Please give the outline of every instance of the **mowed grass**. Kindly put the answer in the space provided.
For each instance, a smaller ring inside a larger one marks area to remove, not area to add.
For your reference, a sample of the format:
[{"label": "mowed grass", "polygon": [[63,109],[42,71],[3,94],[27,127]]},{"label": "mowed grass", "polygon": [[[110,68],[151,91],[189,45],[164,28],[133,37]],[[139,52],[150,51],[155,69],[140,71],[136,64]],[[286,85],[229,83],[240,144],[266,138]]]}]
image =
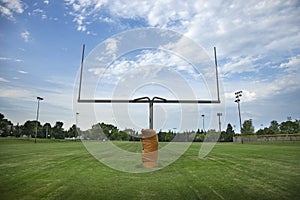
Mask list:
[{"label": "mowed grass", "polygon": [[[37,144],[33,144],[33,140],[23,139],[0,139],[0,199],[288,199],[300,199],[300,142],[276,144],[249,144],[221,143],[217,144],[207,157],[203,159],[197,158],[201,143],[193,143],[185,154],[172,164],[160,170],[151,173],[135,174],[120,172],[107,167],[92,157],[85,148],[80,141],[68,141],[38,140]],[[117,142],[117,144],[132,151],[140,151],[140,143]]]}]

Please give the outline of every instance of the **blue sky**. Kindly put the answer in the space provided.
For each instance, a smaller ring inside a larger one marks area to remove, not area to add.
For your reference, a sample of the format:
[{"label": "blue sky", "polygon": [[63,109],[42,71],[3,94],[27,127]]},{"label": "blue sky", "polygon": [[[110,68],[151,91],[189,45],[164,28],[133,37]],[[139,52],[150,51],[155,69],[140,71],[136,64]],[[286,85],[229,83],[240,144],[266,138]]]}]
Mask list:
[{"label": "blue sky", "polygon": [[[289,115],[293,119],[300,119],[299,99],[300,95],[300,5],[299,1],[240,1],[236,0],[220,1],[131,1],[81,0],[51,1],[42,1],[0,0],[0,71],[0,112],[13,122],[23,124],[27,119],[34,120],[36,116],[36,96],[42,96],[45,100],[41,102],[40,119],[41,123],[50,122],[53,126],[57,120],[65,122],[65,128],[69,128],[75,121],[74,113],[79,112],[81,121],[88,123],[89,116],[74,105],[73,99],[77,90],[77,78],[80,65],[82,44],[86,43],[86,51],[87,55],[99,44],[117,34],[139,28],[155,27],[175,31],[194,41],[206,51],[209,57],[213,58],[213,47],[217,46],[220,75],[223,89],[223,96],[222,101],[224,106],[222,120],[224,130],[228,122],[238,127],[237,105],[234,101],[234,91],[243,90],[241,101],[242,120],[252,119],[256,129],[269,125],[271,120],[284,121]],[[131,105],[124,110],[118,108],[117,116],[112,112],[112,105],[96,105],[97,114],[96,121],[116,124],[123,128],[132,126],[137,129],[147,126],[147,106],[136,106]],[[156,129],[194,129],[196,125],[178,127],[179,120],[175,115],[182,115],[183,109],[179,106],[161,105],[156,106]],[[217,129],[214,117],[218,108],[214,110],[209,106],[197,106],[198,114],[205,114],[207,127]],[[153,53],[151,58],[148,53],[143,56],[145,62],[153,63],[156,55],[163,61],[167,61],[166,57]],[[196,118],[199,127],[202,128],[202,119],[197,115],[189,117]],[[127,115],[122,116],[128,109],[131,122],[127,120]],[[127,68],[118,68],[120,74],[130,66]],[[184,112],[188,114],[189,107]],[[164,117],[161,123],[160,116]],[[141,109],[140,113],[134,112]]]}]

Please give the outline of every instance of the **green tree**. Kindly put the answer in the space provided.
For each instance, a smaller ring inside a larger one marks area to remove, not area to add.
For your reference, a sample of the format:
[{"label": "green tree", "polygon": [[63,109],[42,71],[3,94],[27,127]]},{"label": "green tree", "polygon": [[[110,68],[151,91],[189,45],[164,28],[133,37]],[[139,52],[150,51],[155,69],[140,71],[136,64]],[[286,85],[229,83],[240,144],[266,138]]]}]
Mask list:
[{"label": "green tree", "polygon": [[118,138],[118,132],[119,132],[117,128],[118,127],[113,126],[115,125],[110,124],[106,124],[102,122],[100,125],[101,128],[103,132],[107,137],[109,139],[114,140]]},{"label": "green tree", "polygon": [[130,136],[128,135],[126,131],[120,131],[119,134],[120,135],[120,139],[125,141],[129,140]]},{"label": "green tree", "polygon": [[0,114],[0,134],[2,137],[11,136],[13,133],[13,123],[7,119],[6,120],[4,116],[1,112]]},{"label": "green tree", "polygon": [[36,126],[36,122],[34,119],[33,121],[29,120],[25,122],[23,126],[21,126],[21,131],[22,135],[25,135],[29,137],[35,137]]},{"label": "green tree", "polygon": [[121,140],[121,137],[120,137],[118,129],[115,127],[116,128],[112,128],[110,131],[110,135],[109,139],[112,140]]},{"label": "green tree", "polygon": [[209,129],[208,131],[207,129],[206,136],[206,141],[210,142],[214,142],[219,140],[219,131],[217,131],[214,129]]},{"label": "green tree", "polygon": [[223,139],[223,141],[227,142],[231,142],[233,141],[233,137],[235,133],[231,124],[229,123],[227,126],[226,130],[224,133],[223,131],[221,135]]},{"label": "green tree", "polygon": [[20,137],[21,135],[21,129],[19,125],[19,124],[18,122],[16,126],[14,126],[13,135],[16,137]]},{"label": "green tree", "polygon": [[168,142],[172,141],[172,140],[174,137],[174,135],[172,131],[170,130],[166,133],[165,137],[165,141],[169,141]]},{"label": "green tree", "polygon": [[136,137],[138,133],[133,129],[127,128],[126,129],[122,131],[126,132],[129,137],[129,139],[127,140],[132,141],[138,141],[141,139],[137,137]]},{"label": "green tree", "polygon": [[280,133],[279,124],[276,120],[272,120],[274,121],[271,121],[267,135],[268,134],[276,134]]},{"label": "green tree", "polygon": [[113,125],[109,124],[106,124],[102,122],[103,123],[100,123],[94,124],[90,130],[83,132],[83,135],[84,139],[101,140],[105,139],[114,140],[119,140],[124,139],[125,136],[119,133],[119,132],[118,128]]},{"label": "green tree", "polygon": [[254,134],[254,128],[252,124],[252,120],[245,120],[242,127],[241,133],[244,134]]},{"label": "green tree", "polygon": [[52,130],[53,135],[55,139],[64,139],[65,137],[65,133],[63,127],[63,122],[57,121],[55,125]]},{"label": "green tree", "polygon": [[265,135],[269,134],[269,128],[265,127],[264,129],[260,129],[255,133],[258,135]]},{"label": "green tree", "polygon": [[203,142],[205,137],[204,133],[200,133],[203,131],[201,129],[201,132],[196,134],[195,138],[194,139],[195,142]]},{"label": "green tree", "polygon": [[167,133],[160,130],[158,134],[158,140],[162,142],[166,141],[166,135]]},{"label": "green tree", "polygon": [[44,136],[46,139],[46,135],[47,133],[47,138],[51,138],[51,133],[52,131],[51,124],[47,122],[47,123],[44,124],[42,130],[43,134],[43,138]]},{"label": "green tree", "polygon": [[290,121],[282,122],[280,125],[280,132],[283,134],[291,134],[298,133],[299,129],[299,122],[297,121],[294,122],[289,120]]},{"label": "green tree", "polygon": [[77,129],[75,124],[73,124],[69,129],[66,134],[66,137],[73,138],[73,137],[76,138],[78,134],[77,133]]},{"label": "green tree", "polygon": [[[37,128],[37,138],[44,138],[45,137],[45,133],[43,131],[43,127],[39,121],[37,124],[38,128],[37,126],[38,130]],[[34,136],[35,138],[36,126],[36,125],[35,126]],[[36,119],[35,122],[36,123]]]}]

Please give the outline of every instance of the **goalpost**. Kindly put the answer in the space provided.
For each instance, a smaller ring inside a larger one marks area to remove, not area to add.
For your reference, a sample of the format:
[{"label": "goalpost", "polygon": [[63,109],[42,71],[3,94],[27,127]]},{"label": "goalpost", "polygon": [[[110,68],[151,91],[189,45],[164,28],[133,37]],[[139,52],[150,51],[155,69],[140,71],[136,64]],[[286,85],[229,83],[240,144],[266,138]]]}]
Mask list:
[{"label": "goalpost", "polygon": [[[176,134],[168,145],[159,148],[159,161],[160,165],[156,168],[137,168],[136,165],[141,163],[141,154],[137,152],[128,152],[116,146],[111,142],[99,143],[93,142],[93,138],[108,138],[98,123],[99,118],[107,121],[112,120],[120,127],[131,127],[142,129],[171,128],[181,130],[198,127],[202,116],[198,105],[209,105],[201,108],[210,118],[207,128],[213,126],[218,120],[216,114],[225,110],[223,95],[223,88],[219,79],[216,47],[213,48],[213,53],[210,57],[207,52],[194,41],[175,31],[155,28],[144,28],[126,31],[110,37],[100,43],[85,57],[85,44],[82,48],[81,64],[76,82],[79,87],[75,89],[73,103],[76,107],[76,112],[81,112],[81,127],[87,131],[82,131],[82,135],[91,136],[92,140],[87,137],[82,140],[86,148],[96,159],[113,168],[122,171],[138,173],[153,171],[168,165],[178,159],[189,147],[195,136],[193,132],[188,139],[182,142],[180,134]],[[220,131],[206,135],[199,151],[198,157],[203,158],[211,151],[220,135]],[[87,129],[91,123],[93,129]]]},{"label": "goalpost", "polygon": [[153,106],[155,103],[176,104],[217,104],[221,103],[220,99],[219,82],[218,71],[217,58],[216,51],[216,47],[214,47],[214,56],[216,85],[216,89],[217,99],[198,99],[194,100],[190,99],[168,99],[160,97],[154,96],[156,97],[151,98],[147,96],[142,97],[133,99],[91,99],[89,98],[85,99],[81,97],[82,79],[83,74],[84,62],[85,45],[84,43],[82,50],[82,55],[81,64],[80,75],[79,84],[78,97],[77,102],[80,103],[148,103],[149,105],[149,128],[153,130]]}]

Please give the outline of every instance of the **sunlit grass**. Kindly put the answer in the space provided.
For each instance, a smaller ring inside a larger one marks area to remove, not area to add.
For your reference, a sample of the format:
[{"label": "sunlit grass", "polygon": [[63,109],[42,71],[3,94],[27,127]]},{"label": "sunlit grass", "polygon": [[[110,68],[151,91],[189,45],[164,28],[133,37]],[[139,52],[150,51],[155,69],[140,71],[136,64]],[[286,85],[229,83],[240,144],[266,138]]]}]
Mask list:
[{"label": "sunlit grass", "polygon": [[[187,152],[174,163],[162,169],[151,173],[135,174],[120,172],[109,168],[92,157],[84,147],[80,141],[68,141],[38,140],[37,144],[33,144],[33,140],[23,139],[0,139],[0,199],[124,199],[299,199],[300,179],[300,142],[276,144],[248,144],[224,143],[217,144],[211,153],[203,159],[198,159],[198,154],[201,143],[193,143]],[[114,144],[133,152],[141,152],[141,144],[137,142],[117,142]]]}]

